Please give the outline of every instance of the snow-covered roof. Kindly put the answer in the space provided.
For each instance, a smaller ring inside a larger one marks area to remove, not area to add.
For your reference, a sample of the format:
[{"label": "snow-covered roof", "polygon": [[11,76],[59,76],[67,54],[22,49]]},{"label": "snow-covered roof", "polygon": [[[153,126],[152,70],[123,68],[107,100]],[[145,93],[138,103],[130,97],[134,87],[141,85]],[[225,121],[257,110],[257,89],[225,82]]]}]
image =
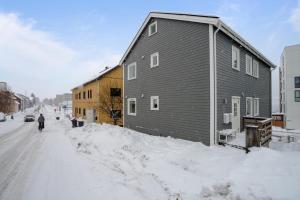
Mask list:
[{"label": "snow-covered roof", "polygon": [[101,77],[114,69],[118,68],[116,67],[122,67],[119,65],[117,65],[113,67],[106,67],[96,75],[92,78],[80,85],[75,87],[72,89],[71,90],[77,89],[86,85],[100,78]]},{"label": "snow-covered roof", "polygon": [[261,53],[244,39],[227,25],[222,21],[221,21],[219,17],[210,15],[197,15],[193,14],[177,13],[155,12],[150,12],[137,33],[123,56],[120,61],[121,66],[124,62],[130,51],[138,39],[145,27],[151,19],[152,18],[156,18],[169,19],[185,21],[201,23],[210,24],[214,25],[215,27],[219,27],[222,32],[223,32],[234,40],[252,53],[264,62],[269,66],[276,69],[276,65],[274,64],[269,60]]}]

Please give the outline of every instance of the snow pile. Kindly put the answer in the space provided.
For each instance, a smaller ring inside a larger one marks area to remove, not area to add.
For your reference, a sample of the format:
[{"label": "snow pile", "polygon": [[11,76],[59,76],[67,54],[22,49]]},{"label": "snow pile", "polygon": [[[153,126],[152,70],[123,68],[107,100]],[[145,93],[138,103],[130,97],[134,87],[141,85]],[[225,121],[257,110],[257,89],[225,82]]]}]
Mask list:
[{"label": "snow pile", "polygon": [[208,147],[200,143],[193,142],[170,138],[152,136],[133,131],[128,129],[110,125],[102,125],[90,124],[80,128],[68,129],[66,133],[71,139],[72,143],[83,158],[88,160],[92,165],[92,172],[99,183],[98,187],[104,199],[297,199],[300,194],[299,186],[300,182],[300,151],[280,151],[263,148],[254,148],[251,153],[247,154],[243,151],[227,147],[216,146]]}]

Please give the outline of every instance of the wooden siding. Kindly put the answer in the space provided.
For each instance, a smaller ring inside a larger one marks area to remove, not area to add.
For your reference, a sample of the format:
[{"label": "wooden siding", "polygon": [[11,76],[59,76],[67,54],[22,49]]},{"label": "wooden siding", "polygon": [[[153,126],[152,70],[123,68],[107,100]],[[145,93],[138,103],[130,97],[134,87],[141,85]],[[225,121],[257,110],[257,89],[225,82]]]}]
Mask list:
[{"label": "wooden siding", "polygon": [[[76,88],[72,90],[72,110],[76,117],[80,117],[85,118],[85,116],[83,116],[83,109],[95,109],[96,111],[97,123],[104,123],[113,124],[113,120],[106,113],[99,109],[100,103],[100,99],[99,99],[103,92],[103,88],[110,84],[111,81],[114,81],[119,85],[117,86],[123,90],[123,70],[121,66],[119,66],[100,77],[99,80],[95,80],[81,87]],[[88,90],[92,90],[92,98],[88,98]],[[81,114],[75,112],[75,108],[81,108]],[[76,100],[75,95],[81,93],[81,99],[77,99]],[[118,125],[123,125],[123,119],[119,120]],[[84,90],[86,93],[86,97],[87,98],[83,99],[83,94]],[[119,109],[120,109],[123,115],[123,107],[121,104]]]}]

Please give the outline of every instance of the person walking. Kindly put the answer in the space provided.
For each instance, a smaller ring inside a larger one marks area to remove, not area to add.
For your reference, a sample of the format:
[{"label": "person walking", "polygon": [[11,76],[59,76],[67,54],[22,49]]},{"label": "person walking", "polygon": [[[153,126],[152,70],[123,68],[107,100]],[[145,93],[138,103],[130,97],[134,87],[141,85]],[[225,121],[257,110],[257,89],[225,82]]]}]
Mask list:
[{"label": "person walking", "polygon": [[44,127],[45,118],[44,117],[41,113],[38,119],[39,127],[38,128],[41,132]]}]

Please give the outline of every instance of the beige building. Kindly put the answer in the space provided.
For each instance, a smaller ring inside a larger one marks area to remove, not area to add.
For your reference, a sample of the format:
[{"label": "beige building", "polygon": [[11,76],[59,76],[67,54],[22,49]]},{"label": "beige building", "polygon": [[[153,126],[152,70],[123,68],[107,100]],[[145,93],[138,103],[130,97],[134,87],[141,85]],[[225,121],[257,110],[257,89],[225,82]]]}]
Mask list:
[{"label": "beige building", "polygon": [[78,86],[72,89],[72,110],[74,115],[78,118],[83,118],[88,122],[105,123],[123,125],[123,101],[122,103],[123,95],[123,77],[122,68],[120,65],[110,68],[106,68],[95,78],[82,84],[81,86]]}]

